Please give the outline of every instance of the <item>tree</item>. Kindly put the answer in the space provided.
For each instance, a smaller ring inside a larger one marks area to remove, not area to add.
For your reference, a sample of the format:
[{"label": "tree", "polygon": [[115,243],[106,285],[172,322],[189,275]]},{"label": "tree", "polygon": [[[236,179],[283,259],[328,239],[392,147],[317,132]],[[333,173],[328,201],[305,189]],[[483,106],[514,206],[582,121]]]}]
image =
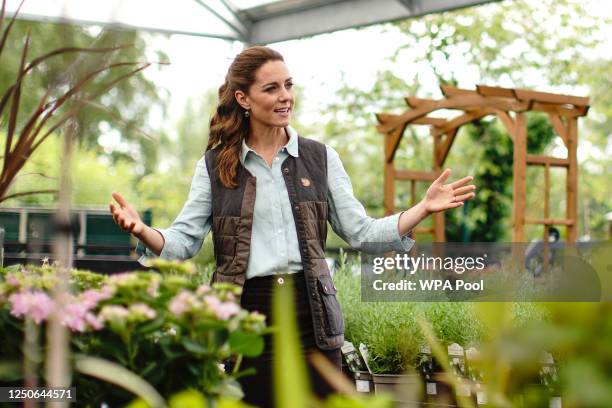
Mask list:
[{"label": "tree", "polygon": [[[340,135],[350,135],[352,154],[341,154],[347,169],[359,169],[361,185],[356,186],[356,194],[370,207],[380,207],[382,200],[382,137],[373,129],[376,123],[372,114],[381,111],[404,111],[403,97],[414,95],[438,98],[442,96],[437,85],[447,84],[470,88],[479,83],[496,86],[515,87],[533,87],[554,92],[561,86],[565,93],[569,87],[596,83],[587,79],[586,72],[592,72],[588,58],[604,33],[605,21],[602,17],[590,15],[585,3],[573,0],[533,2],[515,0],[497,3],[406,20],[386,26],[387,30],[401,33],[407,39],[388,60],[392,68],[378,74],[375,84],[370,90],[359,90],[345,83],[338,93],[338,100],[323,109],[331,123],[326,124],[326,138],[332,144],[349,147]],[[501,160],[507,160],[506,134],[499,125],[484,121],[472,127],[461,130],[446,165],[456,170],[455,174],[475,174],[478,166],[483,166],[489,176],[477,180],[480,190],[477,202],[470,203],[468,219],[464,221],[485,235],[473,234],[472,239],[500,239],[504,236],[485,233],[486,228],[501,234],[510,214],[508,208],[511,178],[505,177],[503,189],[494,175],[505,174]],[[398,167],[431,168],[431,135],[417,129],[409,129],[395,159]],[[458,240],[462,214],[448,211],[447,223],[449,236]],[[407,207],[407,190],[398,183],[396,204],[400,208]],[[603,60],[593,78],[609,77],[609,60]],[[545,142],[551,133],[550,125],[536,119],[540,123],[531,131],[539,130]],[[610,107],[599,97],[593,99],[593,111],[605,112]],[[610,123],[600,122],[601,127],[592,131],[609,134]],[[610,94],[611,87],[598,86],[592,93]],[[551,201],[561,202],[560,191],[551,192]],[[493,143],[488,149],[473,139]],[[553,145],[538,147],[546,151],[552,149]],[[427,82],[428,77],[435,77],[435,83]],[[491,209],[505,206],[496,213]],[[375,191],[371,197],[366,191]],[[466,156],[478,160],[465,160]],[[496,152],[494,161],[491,149]]]},{"label": "tree", "polygon": [[[104,65],[119,61],[144,64],[150,51],[141,37],[137,32],[104,30],[97,33],[94,29],[75,25],[42,23],[16,20],[6,42],[0,66],[0,89],[4,89],[12,83],[19,66],[25,38],[29,35],[31,39],[28,54],[32,56],[43,55],[54,49],[70,46],[93,48],[105,48],[125,46],[115,52],[104,54],[85,54],[65,53],[49,59],[38,66],[23,85],[20,103],[21,107],[18,119],[20,123],[35,109],[44,93],[55,84],[67,85],[68,73],[73,78],[78,78]],[[76,114],[81,146],[107,156],[115,163],[120,159],[134,161],[134,156],[142,158],[145,174],[153,170],[157,161],[157,137],[153,134],[143,132],[151,108],[156,107],[163,111],[165,106],[165,100],[159,89],[140,72],[127,80],[117,83],[111,92],[106,93],[100,100],[91,101]],[[107,132],[115,131],[121,135],[121,140],[129,144],[135,155],[116,150],[105,151],[98,142],[102,127]],[[127,67],[102,72],[82,91],[94,94],[101,91],[104,85],[131,69]],[[167,59],[163,53],[155,51],[157,60],[163,61]]]}]

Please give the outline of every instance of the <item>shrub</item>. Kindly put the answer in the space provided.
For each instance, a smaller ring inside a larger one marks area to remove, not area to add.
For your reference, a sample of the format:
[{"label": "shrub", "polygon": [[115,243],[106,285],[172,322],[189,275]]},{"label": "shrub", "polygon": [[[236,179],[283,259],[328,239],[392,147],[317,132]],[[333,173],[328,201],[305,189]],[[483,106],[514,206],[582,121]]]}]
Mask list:
[{"label": "shrub", "polygon": [[[91,355],[118,363],[149,382],[165,397],[187,388],[197,389],[210,398],[226,395],[239,397],[241,393],[236,378],[246,373],[240,372],[238,363],[232,373],[226,373],[220,363],[227,359],[240,359],[240,355],[255,356],[262,352],[266,316],[241,309],[237,302],[241,289],[233,285],[220,283],[210,286],[205,283],[208,279],[191,265],[159,260],[153,264],[157,271],[125,273],[109,276],[104,276],[85,271],[71,271],[69,296],[63,311],[63,323],[72,332],[71,345],[75,362],[83,355]],[[43,327],[51,311],[58,307],[49,294],[57,279],[57,268],[47,265],[40,267],[13,267],[2,270],[0,284],[0,330],[6,339],[0,347],[0,360],[21,360],[21,346],[24,336],[24,319]],[[104,401],[114,406],[128,402],[134,397],[124,390],[95,378],[75,372],[74,384],[86,400],[95,406]]]},{"label": "shrub", "polygon": [[[417,322],[417,316],[421,316],[430,323],[438,339],[445,345],[457,343],[465,347],[477,346],[487,334],[479,317],[474,303],[456,302],[361,302],[361,284],[360,277],[352,272],[359,270],[359,260],[355,263],[342,263],[333,277],[338,290],[338,297],[341,304],[346,325],[345,338],[357,346],[361,343],[367,344],[370,356],[370,367],[374,373],[397,374],[418,366],[420,357],[419,352],[421,345],[427,343]],[[520,303],[513,305],[513,317],[517,326],[543,319],[545,315],[536,304]]]}]

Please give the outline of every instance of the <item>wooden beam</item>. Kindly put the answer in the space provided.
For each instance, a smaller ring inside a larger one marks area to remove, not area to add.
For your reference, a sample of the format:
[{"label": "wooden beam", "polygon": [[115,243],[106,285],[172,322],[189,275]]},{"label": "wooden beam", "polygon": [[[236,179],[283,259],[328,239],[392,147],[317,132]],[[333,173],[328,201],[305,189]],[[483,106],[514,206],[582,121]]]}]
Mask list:
[{"label": "wooden beam", "polygon": [[446,134],[454,130],[465,124],[481,118],[487,115],[492,114],[496,111],[493,110],[484,108],[486,109],[478,109],[472,110],[462,115],[458,116],[442,125],[434,127],[431,131],[432,136],[437,136],[441,135]]},{"label": "wooden beam", "polygon": [[[410,180],[410,206],[411,208],[415,206],[417,202],[416,191],[416,180]],[[410,232],[410,236],[414,241],[416,238],[417,228],[413,228]],[[415,249],[414,245],[413,247],[413,251]]]},{"label": "wooden beam", "polygon": [[430,105],[436,102],[436,100],[414,97],[410,96],[405,98],[404,99],[407,105],[412,108],[417,108]]},{"label": "wooden beam", "polygon": [[398,115],[389,114],[385,113],[376,113],[375,115],[377,120],[380,124],[385,123],[389,121],[398,116]]},{"label": "wooden beam", "polygon": [[589,97],[583,97],[559,94],[541,92],[525,89],[513,89],[518,99],[525,100],[533,100],[539,102],[563,105],[564,104],[570,104],[576,106],[582,106],[584,107],[589,105]]},{"label": "wooden beam", "polygon": [[443,118],[431,117],[422,117],[412,121],[411,124],[420,124],[424,125],[441,126],[448,122],[447,120]]},{"label": "wooden beam", "polygon": [[[433,236],[433,242],[445,242],[445,223],[444,212],[440,211],[433,214],[432,218]],[[440,149],[440,137],[434,137],[433,156],[433,173],[440,174],[442,170],[441,165],[437,160],[437,153]]]},{"label": "wooden beam", "polygon": [[[524,111],[529,108],[528,104],[524,102],[515,102],[500,98],[486,98],[474,93],[474,95],[458,96],[443,100],[436,101],[434,104],[408,111],[383,124],[378,124],[377,129],[382,133],[387,133],[401,126],[406,126],[416,119],[423,117],[436,110],[443,109],[467,109],[490,108],[503,110]],[[395,142],[392,153],[393,157],[399,142],[399,137]]]},{"label": "wooden beam", "polygon": [[545,218],[541,219],[525,219],[525,223],[527,224],[546,225],[566,225],[566,226],[575,224],[574,223],[574,221],[569,219],[560,219]]},{"label": "wooden beam", "polygon": [[503,97],[506,98],[517,99],[513,89],[510,88],[494,87],[482,85],[477,85],[476,88],[477,93],[483,96]]},{"label": "wooden beam", "polygon": [[513,227],[512,242],[519,243],[524,241],[526,184],[527,129],[526,114],[517,112],[515,120],[514,145],[513,162]]},{"label": "wooden beam", "polygon": [[567,128],[565,124],[563,122],[560,116],[552,113],[549,113],[549,119],[554,128],[557,133],[561,138],[563,142],[567,149],[568,144],[567,139],[568,139],[567,134]]},{"label": "wooden beam", "polygon": [[[550,216],[549,211],[550,189],[550,165],[546,163],[544,170],[544,219],[549,219]],[[549,240],[550,224],[545,224],[543,234],[543,242],[544,246],[543,251],[543,258],[544,272],[548,271],[548,262],[550,246]]]},{"label": "wooden beam", "polygon": [[496,87],[481,85],[477,85],[476,91],[469,90],[441,84],[440,88],[443,94],[447,97],[458,95],[470,95],[479,94],[485,96],[501,97],[524,100],[532,100],[539,102],[561,105],[566,104],[570,104],[576,106],[588,106],[590,102],[589,98],[569,95],[541,92],[525,89],[520,89]]},{"label": "wooden beam", "polygon": [[[384,182],[383,202],[385,211],[385,215],[392,215],[394,212],[394,204],[395,190],[394,186],[395,176],[395,170],[393,162],[393,159],[385,161],[384,165],[383,184]],[[389,157],[393,142],[393,134],[387,134],[385,137],[385,157]]]},{"label": "wooden beam", "polygon": [[550,165],[546,164],[544,168],[544,218],[547,219],[549,218],[549,209],[550,187]]},{"label": "wooden beam", "polygon": [[447,85],[441,85],[440,88],[441,91],[445,97],[449,97],[457,95],[479,95],[476,91],[458,88],[453,86]]},{"label": "wooden beam", "polygon": [[567,159],[548,156],[540,155],[535,155],[527,154],[527,164],[532,165],[537,165],[546,166],[546,165],[554,167],[569,167],[569,160]]},{"label": "wooden beam", "polygon": [[512,140],[514,141],[515,125],[515,123],[511,116],[510,116],[508,112],[500,110],[496,110],[496,113],[502,123],[508,132]]},{"label": "wooden beam", "polygon": [[581,106],[575,107],[572,105],[568,105],[554,104],[538,102],[533,102],[530,110],[541,112],[550,113],[570,118],[584,116],[588,113],[589,106]]},{"label": "wooden beam", "polygon": [[434,228],[432,227],[417,227],[412,230],[416,233],[434,233]]},{"label": "wooden beam", "polygon": [[385,144],[389,143],[389,148],[385,147],[385,162],[390,163],[394,160],[395,154],[407,125],[408,124],[404,124],[400,127],[388,133],[390,137],[385,139]]},{"label": "wooden beam", "polygon": [[[440,167],[442,167],[447,158],[453,143],[454,143],[458,131],[458,127],[456,127],[448,133],[443,143],[438,145],[438,149],[436,153],[436,160]],[[436,137],[438,136],[433,136]]]},{"label": "wooden beam", "polygon": [[[425,116],[419,118],[412,121],[411,124],[441,126],[447,123],[447,119],[435,117],[429,117]],[[382,124],[390,121],[399,116],[398,115],[383,113],[375,113],[378,122]]]},{"label": "wooden beam", "polygon": [[431,182],[435,180],[440,174],[433,171],[427,171],[407,170],[403,169],[399,170],[395,169],[395,180],[413,180],[418,181]]},{"label": "wooden beam", "polygon": [[568,132],[568,159],[569,163],[566,180],[566,189],[567,193],[566,206],[566,218],[573,221],[573,224],[567,226],[567,242],[576,242],[578,233],[577,224],[578,217],[577,210],[578,184],[577,137],[578,139],[577,118],[569,119],[567,126]]}]

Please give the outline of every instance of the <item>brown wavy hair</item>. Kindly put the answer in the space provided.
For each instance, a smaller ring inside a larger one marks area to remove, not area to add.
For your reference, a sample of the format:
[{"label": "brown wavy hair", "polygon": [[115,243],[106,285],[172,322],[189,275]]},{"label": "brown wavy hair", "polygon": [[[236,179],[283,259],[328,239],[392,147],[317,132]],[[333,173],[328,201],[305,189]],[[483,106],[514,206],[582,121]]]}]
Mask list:
[{"label": "brown wavy hair", "polygon": [[218,93],[219,101],[216,109],[210,121],[209,132],[209,139],[206,151],[219,147],[219,152],[217,156],[216,165],[220,180],[225,188],[237,188],[236,177],[242,142],[249,134],[249,118],[245,116],[243,107],[239,105],[235,98],[235,91],[240,90],[247,95],[251,85],[255,82],[255,75],[257,70],[268,61],[285,61],[279,52],[264,46],[253,46],[246,49],[236,56],[229,68],[224,83],[219,89]]}]

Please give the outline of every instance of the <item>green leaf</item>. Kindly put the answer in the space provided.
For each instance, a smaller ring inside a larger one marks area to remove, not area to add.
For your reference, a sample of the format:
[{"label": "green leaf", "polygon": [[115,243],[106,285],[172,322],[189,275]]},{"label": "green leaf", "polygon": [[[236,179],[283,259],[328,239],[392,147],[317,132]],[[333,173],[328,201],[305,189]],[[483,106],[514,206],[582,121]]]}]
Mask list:
[{"label": "green leaf", "polygon": [[208,353],[208,349],[204,347],[200,344],[186,337],[181,339],[181,341],[186,350],[192,353],[197,354],[204,354]]},{"label": "green leaf", "polygon": [[145,377],[158,366],[158,365],[157,361],[150,361],[145,367],[145,368],[140,371],[141,376],[144,377]]},{"label": "green leaf", "polygon": [[232,378],[228,378],[213,388],[213,391],[215,394],[222,395],[229,398],[237,399],[241,399],[245,396],[240,385],[236,380]]},{"label": "green leaf", "polygon": [[165,320],[164,316],[158,316],[157,318],[151,321],[144,324],[137,328],[136,332],[140,334],[145,334],[150,333],[157,330],[161,328],[165,322]]},{"label": "green leaf", "polygon": [[264,348],[264,341],[262,337],[256,334],[250,333],[239,332],[235,332],[230,334],[228,342],[232,350],[238,354],[242,354],[248,357],[255,357],[261,354]]},{"label": "green leaf", "polygon": [[253,367],[249,367],[249,368],[242,370],[241,370],[235,374],[233,374],[234,379],[238,379],[242,377],[252,375],[256,375],[257,373],[255,368]]},{"label": "green leaf", "polygon": [[134,373],[119,364],[110,361],[95,357],[82,356],[76,358],[75,368],[79,372],[119,386],[124,389],[130,391],[144,400],[153,407],[166,407],[163,397],[146,381]]}]

